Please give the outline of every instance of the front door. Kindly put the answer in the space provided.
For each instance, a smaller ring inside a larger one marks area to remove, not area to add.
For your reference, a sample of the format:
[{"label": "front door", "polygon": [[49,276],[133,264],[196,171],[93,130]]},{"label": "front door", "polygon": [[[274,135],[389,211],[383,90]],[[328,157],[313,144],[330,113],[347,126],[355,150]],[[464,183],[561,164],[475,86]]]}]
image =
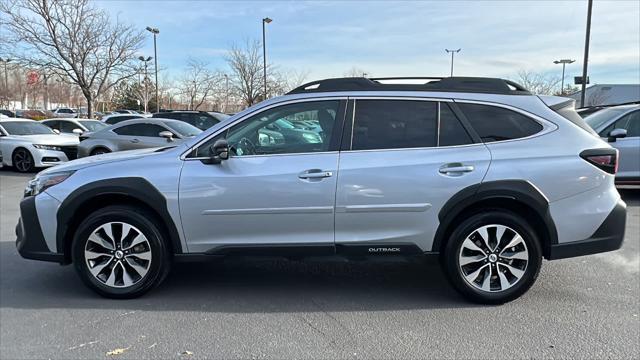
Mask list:
[{"label": "front door", "polygon": [[355,255],[390,254],[407,255],[431,250],[432,241],[438,226],[438,213],[443,204],[457,192],[468,186],[481,182],[487,171],[490,160],[490,153],[484,144],[474,142],[447,102],[417,100],[371,99],[356,99],[352,136],[349,146],[341,152],[336,201],[336,245],[338,251]]},{"label": "front door", "polygon": [[[328,100],[291,103],[270,108],[234,124],[204,142],[185,159],[181,175],[179,190],[180,213],[189,252],[225,253],[240,250],[255,251],[266,244],[271,248],[334,250],[334,216],[335,194],[338,165],[338,142],[344,114],[344,102],[339,100]],[[289,122],[301,119],[318,124],[324,130],[320,133],[300,128],[293,137],[269,129],[274,122]],[[207,158],[209,147],[219,138],[226,138],[231,147],[232,157],[219,164],[206,164],[202,160]]]}]

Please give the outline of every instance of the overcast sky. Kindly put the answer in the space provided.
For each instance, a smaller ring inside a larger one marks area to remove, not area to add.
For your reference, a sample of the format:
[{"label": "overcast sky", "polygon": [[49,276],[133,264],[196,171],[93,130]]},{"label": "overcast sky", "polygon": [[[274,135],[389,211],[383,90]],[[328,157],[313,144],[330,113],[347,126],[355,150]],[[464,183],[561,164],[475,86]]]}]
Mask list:
[{"label": "overcast sky", "polygon": [[[251,2],[193,1],[102,1],[96,3],[122,20],[143,28],[149,25],[160,29],[158,40],[158,58],[161,66],[176,76],[183,69],[188,57],[208,61],[213,68],[225,69],[224,55],[233,43],[241,43],[248,38],[261,40],[261,19],[268,16],[274,20],[267,28],[267,59],[281,69],[308,72],[307,80],[342,76],[353,67],[365,70],[372,76],[444,76],[449,74],[450,59],[443,49],[462,48],[455,61],[455,75],[514,77],[518,70],[524,69],[552,74],[561,74],[561,66],[552,64],[555,59],[568,58],[578,60],[567,67],[567,79],[581,74],[587,6],[587,1],[403,1],[326,1],[304,2],[268,1]],[[611,1],[595,0],[593,10],[589,71],[592,83],[640,83],[640,1]],[[154,55],[150,33],[143,51],[144,55]]]}]

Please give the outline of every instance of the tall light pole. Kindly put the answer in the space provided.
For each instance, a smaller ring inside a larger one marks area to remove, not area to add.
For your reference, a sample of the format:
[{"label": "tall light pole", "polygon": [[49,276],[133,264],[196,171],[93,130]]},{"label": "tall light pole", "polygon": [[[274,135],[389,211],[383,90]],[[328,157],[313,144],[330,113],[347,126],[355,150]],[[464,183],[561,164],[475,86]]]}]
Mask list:
[{"label": "tall light pole", "polygon": [[567,64],[570,64],[575,62],[575,60],[567,59],[560,59],[562,60],[557,60],[552,63],[557,64],[562,64],[562,71],[561,88],[560,95],[564,94],[564,86],[565,72],[565,68]]},{"label": "tall light pole", "polygon": [[148,79],[147,66],[148,62],[153,58],[149,56],[149,57],[145,58],[144,56],[139,56],[139,58],[138,59],[144,63],[144,69],[145,73],[144,78],[144,87],[145,91],[144,102],[144,108],[145,114],[148,110]]},{"label": "tall light pole", "polygon": [[265,28],[266,24],[271,23],[273,20],[268,17],[262,19],[262,32],[263,42],[262,40],[263,48],[263,68],[264,94],[264,98],[266,101],[267,97],[267,77],[266,68],[267,64],[266,55],[266,45],[265,40],[266,42]]},{"label": "tall light pole", "polygon": [[461,48],[460,48],[456,50],[445,49],[445,50],[447,53],[451,53],[451,65],[450,76],[453,77],[454,63],[454,54],[460,52],[461,50]]},{"label": "tall light pole", "polygon": [[4,59],[0,58],[0,63],[1,61],[4,65],[4,83],[5,95],[7,98],[7,105],[8,107],[9,99],[9,94],[8,81],[8,77],[7,64],[12,60],[8,58]]},{"label": "tall light pole", "polygon": [[156,41],[156,37],[159,33],[159,29],[155,28],[148,27],[145,29],[153,34],[154,46],[154,54],[155,78],[155,82],[156,104],[156,112],[157,114],[160,110],[160,99],[158,95],[158,87],[159,89],[158,78],[157,50]]},{"label": "tall light pole", "polygon": [[225,113],[228,112],[228,107],[229,89],[229,79],[228,74],[224,74],[226,84],[225,89],[225,100],[224,111]]},{"label": "tall light pole", "polygon": [[589,46],[590,36],[591,20],[593,0],[588,0],[587,22],[586,26],[585,45],[584,56],[582,77],[581,90],[581,107],[584,107],[585,105],[586,85],[588,76],[587,75],[588,64]]}]

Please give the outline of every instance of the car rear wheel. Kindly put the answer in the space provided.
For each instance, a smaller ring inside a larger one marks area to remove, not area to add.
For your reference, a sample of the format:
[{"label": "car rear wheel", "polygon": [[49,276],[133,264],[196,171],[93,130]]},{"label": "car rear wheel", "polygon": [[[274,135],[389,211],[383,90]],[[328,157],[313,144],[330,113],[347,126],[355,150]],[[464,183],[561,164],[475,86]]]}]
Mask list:
[{"label": "car rear wheel", "polygon": [[91,156],[98,155],[112,152],[110,150],[102,147],[94,149],[93,149],[90,154]]},{"label": "car rear wheel", "polygon": [[534,283],[540,270],[542,255],[540,244],[535,232],[523,218],[507,210],[487,210],[469,217],[454,230],[446,246],[443,256],[444,269],[451,282],[460,293],[472,301],[487,304],[498,304],[510,301],[524,294]]},{"label": "car rear wheel", "polygon": [[35,167],[35,163],[33,157],[30,152],[26,149],[22,148],[18,148],[13,152],[12,159],[12,163],[15,169],[20,172],[24,172],[24,173],[33,171]]},{"label": "car rear wheel", "polygon": [[170,256],[163,236],[155,216],[141,208],[121,205],[107,207],[91,214],[83,221],[76,232],[72,246],[74,265],[79,275],[86,285],[103,296],[113,298],[131,298],[138,297],[161,283],[168,273],[170,265]]}]

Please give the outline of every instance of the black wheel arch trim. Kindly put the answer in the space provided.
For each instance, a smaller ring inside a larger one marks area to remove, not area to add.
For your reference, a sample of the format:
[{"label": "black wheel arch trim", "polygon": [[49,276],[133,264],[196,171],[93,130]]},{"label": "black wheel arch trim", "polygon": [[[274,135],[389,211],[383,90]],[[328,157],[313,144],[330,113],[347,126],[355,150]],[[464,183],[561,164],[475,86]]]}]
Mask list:
[{"label": "black wheel arch trim", "polygon": [[57,215],[57,224],[56,243],[58,253],[64,254],[66,259],[70,259],[67,246],[72,240],[73,234],[69,231],[80,223],[73,218],[82,207],[90,202],[92,198],[111,195],[124,196],[144,204],[156,213],[168,231],[169,239],[173,252],[179,254],[183,252],[182,245],[177,227],[168,211],[166,199],[154,186],[145,179],[140,177],[122,177],[95,181],[84,185],[74,191],[61,203]]},{"label": "black wheel arch trim", "polygon": [[522,180],[498,180],[475,184],[461,190],[449,199],[441,209],[438,214],[440,224],[437,229],[431,251],[438,252],[446,241],[445,236],[453,221],[466,210],[483,201],[504,199],[516,202],[533,210],[545,225],[546,229],[536,229],[536,231],[545,230],[547,234],[542,234],[542,247],[544,256],[548,257],[551,245],[558,243],[557,230],[549,211],[549,203],[547,198],[530,182]]}]

